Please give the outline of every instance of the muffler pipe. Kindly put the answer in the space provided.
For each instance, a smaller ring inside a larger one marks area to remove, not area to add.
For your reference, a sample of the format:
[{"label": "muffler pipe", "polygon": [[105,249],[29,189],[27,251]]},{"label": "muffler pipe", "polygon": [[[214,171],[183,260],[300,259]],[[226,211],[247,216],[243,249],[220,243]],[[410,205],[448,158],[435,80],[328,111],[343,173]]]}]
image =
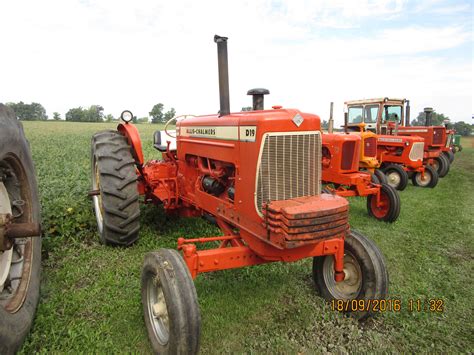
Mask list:
[{"label": "muffler pipe", "polygon": [[405,126],[410,126],[410,101],[408,100],[406,100],[405,117]]},{"label": "muffler pipe", "polygon": [[328,133],[333,133],[333,127],[334,123],[333,118],[333,102],[331,102],[330,105],[330,115],[328,125]]},{"label": "muffler pipe", "polygon": [[218,61],[219,84],[220,106],[219,116],[225,116],[230,114],[229,86],[228,67],[227,40],[229,38],[216,35],[214,37],[214,42],[217,43]]},{"label": "muffler pipe", "polygon": [[429,107],[425,107],[427,108],[424,108],[425,118],[425,125],[427,126],[431,126],[432,124],[432,118],[433,108]]}]

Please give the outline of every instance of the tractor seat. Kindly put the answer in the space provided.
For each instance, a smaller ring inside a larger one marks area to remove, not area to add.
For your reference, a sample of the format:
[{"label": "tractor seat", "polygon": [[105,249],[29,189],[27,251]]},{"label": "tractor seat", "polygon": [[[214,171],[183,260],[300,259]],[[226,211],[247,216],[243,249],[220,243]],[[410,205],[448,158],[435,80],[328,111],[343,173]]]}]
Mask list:
[{"label": "tractor seat", "polygon": [[[160,151],[161,152],[166,152],[167,148],[167,143],[169,140],[170,144],[170,151],[176,150],[177,149],[176,138],[174,138],[170,136],[163,130],[162,131],[158,130],[159,131],[155,131],[153,136],[154,144],[153,143],[154,148]],[[177,131],[173,130],[169,130],[168,133],[175,136]]]}]

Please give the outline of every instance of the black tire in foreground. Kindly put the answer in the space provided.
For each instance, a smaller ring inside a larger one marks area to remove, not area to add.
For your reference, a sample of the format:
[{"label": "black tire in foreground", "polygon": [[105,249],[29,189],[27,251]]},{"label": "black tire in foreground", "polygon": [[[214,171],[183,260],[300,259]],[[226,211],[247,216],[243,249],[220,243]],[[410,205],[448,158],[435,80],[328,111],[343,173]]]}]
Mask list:
[{"label": "black tire in foreground", "polygon": [[141,293],[145,322],[149,338],[154,352],[161,354],[197,354],[199,350],[200,340],[201,319],[196,290],[189,270],[179,252],[169,249],[160,249],[160,250],[146,254],[142,270],[141,283]]},{"label": "black tire in foreground", "polygon": [[[41,265],[41,238],[37,237],[15,239],[11,249],[0,252],[0,354],[13,354],[19,349],[28,333],[33,321],[39,297]],[[12,223],[40,223],[40,208],[37,185],[29,144],[25,137],[22,125],[11,110],[0,103],[0,187],[1,192],[0,213],[10,210],[13,217]],[[5,262],[8,258],[12,262]]]},{"label": "black tire in foreground", "polygon": [[400,213],[401,203],[400,197],[397,190],[387,184],[382,184],[380,190],[380,204],[381,205],[377,206],[377,195],[371,195],[367,196],[367,209],[370,216],[375,218],[381,221],[392,223],[398,219]]},{"label": "black tire in foreground", "polygon": [[436,186],[439,180],[438,174],[434,167],[430,165],[427,165],[423,167],[425,168],[424,174],[424,178],[420,172],[418,172],[412,175],[412,182],[414,186],[433,188]]},{"label": "black tire in foreground", "polygon": [[396,164],[388,164],[383,170],[387,178],[387,183],[394,188],[402,192],[406,187],[408,183],[408,174],[400,165]]},{"label": "black tire in foreground", "polygon": [[448,173],[450,168],[450,164],[448,159],[442,154],[440,154],[439,157],[434,158],[434,162],[432,166],[436,169],[437,172],[439,177],[441,178],[445,177]]},{"label": "black tire in foreground", "polygon": [[95,134],[92,139],[91,161],[92,179],[92,189],[100,193],[92,197],[101,242],[110,245],[120,245],[127,246],[132,244],[138,239],[140,226],[139,221],[140,212],[139,205],[139,196],[137,188],[135,162],[132,156],[131,149],[125,137],[116,131],[103,131]]},{"label": "black tire in foreground", "polygon": [[[317,289],[320,295],[328,301],[335,300],[351,301],[352,300],[364,300],[366,305],[369,300],[381,300],[385,299],[388,293],[388,289],[389,279],[383,255],[374,243],[369,239],[357,231],[352,230],[349,235],[345,238],[344,247],[345,254],[344,259],[345,280],[340,282],[334,281],[334,260],[333,256],[313,257],[313,278]],[[356,308],[349,307],[347,313],[359,320],[365,319],[371,314],[370,310],[360,310]]]}]

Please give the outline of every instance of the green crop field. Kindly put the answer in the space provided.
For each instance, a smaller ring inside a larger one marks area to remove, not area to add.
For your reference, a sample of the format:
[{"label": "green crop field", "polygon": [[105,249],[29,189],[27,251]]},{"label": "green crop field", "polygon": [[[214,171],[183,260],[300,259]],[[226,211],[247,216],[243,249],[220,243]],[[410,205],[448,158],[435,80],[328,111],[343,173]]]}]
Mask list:
[{"label": "green crop field", "polygon": [[[435,189],[414,188],[411,184],[401,194],[402,208],[399,220],[392,224],[377,222],[366,215],[365,199],[351,199],[351,226],[373,239],[384,253],[390,277],[390,299],[400,299],[402,307],[401,312],[385,312],[361,324],[334,311],[315,292],[311,276],[311,259],[293,263],[278,263],[200,275],[196,281],[202,319],[201,353],[268,353],[361,352],[473,352],[473,289],[472,285],[474,245],[473,207],[474,203],[474,150],[472,141],[464,140],[464,151],[457,154],[448,176],[442,179]],[[25,122],[24,127],[31,144],[40,187],[44,233],[43,246],[43,271],[40,302],[33,328],[22,349],[23,353],[42,352],[76,352],[95,353],[150,352],[140,301],[140,273],[143,257],[146,252],[163,247],[174,248],[178,237],[214,236],[219,230],[199,219],[179,219],[167,217],[160,208],[150,205],[142,206],[141,237],[137,244],[129,248],[112,248],[99,245],[91,202],[87,196],[90,185],[90,140],[93,133],[114,125],[58,122]],[[138,125],[143,141],[146,159],[158,158],[160,154],[152,148],[152,132],[159,127],[153,125]],[[443,303],[443,312],[425,310],[410,312],[408,308],[410,300],[428,301],[433,299]]]}]

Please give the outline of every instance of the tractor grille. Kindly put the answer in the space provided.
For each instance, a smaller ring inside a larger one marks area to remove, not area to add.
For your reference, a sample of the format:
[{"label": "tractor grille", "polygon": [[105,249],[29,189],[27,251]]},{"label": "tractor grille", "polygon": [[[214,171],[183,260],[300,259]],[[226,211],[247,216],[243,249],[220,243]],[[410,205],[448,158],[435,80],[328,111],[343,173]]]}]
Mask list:
[{"label": "tractor grille", "polygon": [[293,199],[299,197],[320,195],[321,161],[321,139],[320,132],[316,131],[310,132],[299,132],[271,133],[265,134],[262,139],[262,143],[257,170],[256,197],[255,203],[258,212],[262,215],[262,207],[264,203],[272,201]]},{"label": "tractor grille", "polygon": [[433,144],[440,145],[438,144],[443,144],[443,134],[444,128],[434,128],[433,131]]},{"label": "tractor grille", "polygon": [[352,170],[353,166],[354,157],[355,143],[354,141],[346,141],[345,143],[344,141],[342,148],[341,169],[344,170]]},{"label": "tractor grille", "polygon": [[413,143],[409,156],[409,159],[412,161],[416,161],[421,160],[423,159],[424,151],[424,142],[417,142]]},{"label": "tractor grille", "polygon": [[369,137],[364,139],[364,156],[369,157],[376,157],[377,150],[376,139],[375,137]]}]

